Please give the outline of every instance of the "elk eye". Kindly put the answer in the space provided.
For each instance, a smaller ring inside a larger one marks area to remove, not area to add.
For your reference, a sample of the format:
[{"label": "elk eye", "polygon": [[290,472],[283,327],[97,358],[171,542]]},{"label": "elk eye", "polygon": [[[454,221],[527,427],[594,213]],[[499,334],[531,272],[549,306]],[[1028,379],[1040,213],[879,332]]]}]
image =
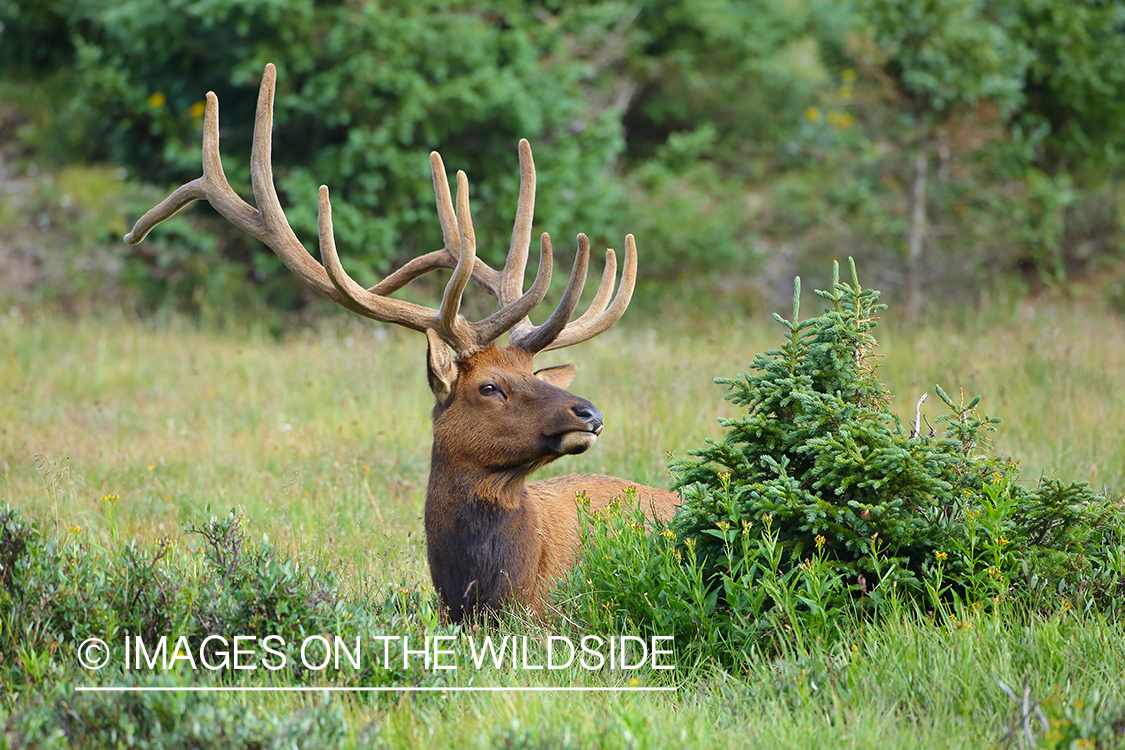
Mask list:
[{"label": "elk eye", "polygon": [[499,392],[499,389],[493,383],[487,383],[479,387],[479,392],[483,395],[487,396],[492,395]]}]

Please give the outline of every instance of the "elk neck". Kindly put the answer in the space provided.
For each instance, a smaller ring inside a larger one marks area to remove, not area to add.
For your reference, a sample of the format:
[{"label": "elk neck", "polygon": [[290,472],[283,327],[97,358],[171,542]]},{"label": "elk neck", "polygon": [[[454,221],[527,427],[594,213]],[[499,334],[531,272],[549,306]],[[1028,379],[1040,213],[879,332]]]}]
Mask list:
[{"label": "elk neck", "polygon": [[511,599],[533,602],[541,566],[543,541],[536,531],[539,526],[539,512],[528,496],[525,484],[528,471],[524,469],[486,469],[448,455],[435,438],[424,515],[427,543],[427,556],[433,582],[451,619],[456,622],[477,612],[500,609],[503,602]]},{"label": "elk neck", "polygon": [[502,468],[483,467],[456,457],[441,445],[441,441],[435,437],[431,455],[431,466],[427,494],[427,504],[438,504],[448,507],[480,507],[496,511],[519,512],[523,506],[527,478],[539,465]]}]

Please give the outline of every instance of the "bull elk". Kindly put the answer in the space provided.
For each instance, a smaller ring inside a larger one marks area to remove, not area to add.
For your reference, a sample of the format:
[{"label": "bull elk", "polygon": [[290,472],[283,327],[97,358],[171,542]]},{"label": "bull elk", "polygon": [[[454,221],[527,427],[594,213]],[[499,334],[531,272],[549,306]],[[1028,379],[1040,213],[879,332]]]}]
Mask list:
[{"label": "bull elk", "polygon": [[[578,370],[573,364],[533,371],[534,354],[578,344],[602,333],[619,320],[631,299],[638,264],[634,239],[627,235],[623,274],[615,296],[616,258],[609,249],[602,279],[587,312],[571,322],[586,278],[590,249],[586,236],[579,234],[577,254],[566,290],[556,310],[541,326],[532,325],[527,314],[544,299],[550,280],[553,257],[549,235],[541,235],[539,267],[531,289],[522,291],[531,233],[536,176],[528,141],[519,141],[521,181],[510,251],[499,272],[477,258],[465,173],[458,172],[455,206],[440,155],[431,153],[431,167],[444,248],[415,258],[371,288],[363,288],[342,269],[334,242],[328,188],[319,188],[319,245],[323,266],[306,251],[289,226],[272,181],[271,149],[275,67],[267,64],[258,99],[251,160],[251,179],[257,210],[241,199],[226,181],[219,154],[217,96],[207,93],[204,127],[202,177],[184,185],[139,219],[124,241],[136,245],[156,225],[194,200],[205,199],[228,221],[266,244],[293,272],[316,291],[359,315],[426,333],[428,344],[428,380],[434,395],[432,459],[424,515],[428,559],[433,581],[449,619],[457,621],[482,609],[494,610],[515,601],[541,612],[545,584],[575,564],[578,541],[576,494],[585,493],[597,511],[634,487],[650,517],[669,518],[679,499],[675,493],[601,475],[573,475],[536,482],[525,481],[532,472],[562,456],[587,452],[603,429],[603,415],[593,404],[566,391]],[[439,268],[453,269],[437,310],[387,296],[423,274]],[[459,312],[462,295],[471,280],[495,298],[500,310],[478,322],[470,322]],[[494,344],[506,332],[510,333],[508,347]]]}]

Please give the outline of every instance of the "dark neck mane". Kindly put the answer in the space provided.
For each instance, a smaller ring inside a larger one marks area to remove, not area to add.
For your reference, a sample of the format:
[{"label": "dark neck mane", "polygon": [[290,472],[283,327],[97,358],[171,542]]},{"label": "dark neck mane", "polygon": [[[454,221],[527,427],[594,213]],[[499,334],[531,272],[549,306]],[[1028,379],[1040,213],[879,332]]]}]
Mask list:
[{"label": "dark neck mane", "polygon": [[525,485],[526,472],[495,472],[461,466],[449,460],[435,443],[425,506],[425,524],[429,563],[435,586],[445,602],[450,604],[450,616],[455,622],[477,608],[498,609],[503,600],[518,598],[536,584],[543,542],[535,532],[537,526],[536,511],[528,501]]}]

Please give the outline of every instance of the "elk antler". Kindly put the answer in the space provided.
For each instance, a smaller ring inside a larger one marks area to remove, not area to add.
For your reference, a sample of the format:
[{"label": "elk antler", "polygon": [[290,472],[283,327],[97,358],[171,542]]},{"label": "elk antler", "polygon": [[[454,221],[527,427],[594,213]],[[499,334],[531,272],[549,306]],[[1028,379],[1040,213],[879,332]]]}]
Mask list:
[{"label": "elk antler", "polygon": [[[218,103],[215,93],[207,93],[203,140],[203,176],[182,186],[139,219],[124,241],[137,245],[153,227],[195,200],[207,200],[227,221],[263,242],[299,277],[320,294],[365,317],[421,331],[434,330],[460,357],[487,346],[510,329],[512,345],[533,353],[580,343],[606,330],[620,318],[628,304],[635,283],[636,253],[632,235],[626,237],[627,256],[622,282],[611,306],[608,302],[617,270],[614,252],[608,249],[603,279],[587,313],[574,322],[569,322],[584,285],[589,257],[589,244],[585,235],[578,235],[578,250],[568,286],[555,313],[541,326],[532,325],[527,315],[545,297],[551,278],[552,252],[549,235],[541,235],[539,267],[532,287],[525,293],[522,289],[530,241],[535,189],[535,172],[529,142],[520,140],[521,187],[509,253],[503,269],[498,272],[476,257],[476,244],[469,207],[468,182],[464,172],[457,172],[456,208],[451,198],[445,168],[437,151],[430,154],[433,180],[445,247],[412,260],[371,288],[363,288],[343,270],[335,246],[328,189],[322,185],[319,190],[319,246],[323,263],[317,262],[297,239],[286,218],[274,187],[271,163],[273,104],[277,69],[267,63],[258,98],[251,157],[251,184],[258,210],[239,198],[225,177],[219,152]],[[454,269],[437,310],[387,296],[421,275],[438,268]],[[497,299],[500,310],[480,322],[468,322],[459,312],[462,293],[471,279]]]},{"label": "elk antler", "polygon": [[[628,305],[635,285],[637,263],[635,241],[631,234],[626,236],[626,261],[621,283],[611,306],[609,302],[616,277],[616,257],[613,250],[607,250],[605,268],[601,282],[587,312],[575,321],[569,322],[582,292],[587,274],[590,249],[586,234],[579,234],[577,253],[568,286],[554,314],[542,326],[534,326],[526,316],[511,328],[510,344],[532,353],[562,348],[585,341],[605,331],[620,319]],[[535,193],[535,169],[530,145],[525,138],[519,142],[519,157],[521,169],[521,186],[511,244],[504,268],[498,273],[486,266],[484,272],[473,277],[496,298],[502,308],[519,298],[528,255]],[[433,151],[431,161],[438,210],[447,249],[457,245],[450,238],[458,224],[440,155]],[[540,246],[550,249],[550,237],[543,233]]]}]

